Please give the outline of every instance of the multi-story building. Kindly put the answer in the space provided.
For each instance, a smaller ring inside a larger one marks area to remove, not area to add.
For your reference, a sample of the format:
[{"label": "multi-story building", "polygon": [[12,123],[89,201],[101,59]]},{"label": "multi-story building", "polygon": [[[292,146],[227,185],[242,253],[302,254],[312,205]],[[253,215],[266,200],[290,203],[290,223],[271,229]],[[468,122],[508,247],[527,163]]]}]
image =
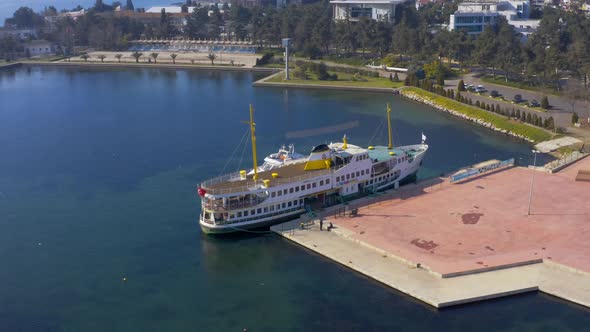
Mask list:
[{"label": "multi-story building", "polygon": [[18,40],[30,38],[35,38],[37,35],[37,31],[34,29],[30,29],[28,28],[24,29],[20,29],[4,28],[0,27],[0,38],[11,37]]},{"label": "multi-story building", "polygon": [[534,20],[528,19],[530,11],[530,3],[526,0],[481,0],[479,1],[470,1],[459,4],[458,9],[455,13],[450,15],[450,22],[449,26],[451,30],[460,29],[467,31],[470,34],[478,34],[483,32],[485,26],[489,24],[494,24],[496,20],[499,16],[504,16],[510,25],[514,27],[517,32],[521,33],[525,37],[534,32],[539,25],[540,20]]},{"label": "multi-story building", "polygon": [[374,20],[378,20],[388,22],[393,22],[397,5],[407,2],[409,0],[331,0],[330,2],[333,6],[333,14],[334,20],[344,20],[357,21],[364,16]]}]

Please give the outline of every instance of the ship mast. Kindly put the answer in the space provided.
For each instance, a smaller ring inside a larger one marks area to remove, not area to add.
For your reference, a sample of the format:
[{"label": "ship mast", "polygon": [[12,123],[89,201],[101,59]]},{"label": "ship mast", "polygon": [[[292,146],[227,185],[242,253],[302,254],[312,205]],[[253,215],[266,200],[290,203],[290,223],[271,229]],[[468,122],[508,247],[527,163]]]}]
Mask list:
[{"label": "ship mast", "polygon": [[392,149],[393,148],[392,137],[391,120],[390,115],[391,111],[391,107],[389,103],[387,103],[387,113],[388,131],[388,149]]},{"label": "ship mast", "polygon": [[242,121],[242,122],[250,125],[251,137],[252,146],[253,164],[253,168],[254,172],[253,179],[255,182],[258,178],[258,171],[256,147],[255,125],[253,114],[254,110],[252,105],[250,103],[250,120],[248,121]]}]

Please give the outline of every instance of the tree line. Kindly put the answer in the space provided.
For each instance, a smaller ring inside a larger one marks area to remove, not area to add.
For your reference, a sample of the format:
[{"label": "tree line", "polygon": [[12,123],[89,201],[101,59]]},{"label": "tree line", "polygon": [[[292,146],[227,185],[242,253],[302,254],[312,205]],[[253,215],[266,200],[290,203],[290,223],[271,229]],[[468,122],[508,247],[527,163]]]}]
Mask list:
[{"label": "tree line", "polygon": [[[411,4],[398,6],[393,23],[372,20],[364,17],[355,22],[347,20],[334,22],[330,2],[325,0],[310,4],[292,4],[285,8],[228,6],[224,5],[222,13],[217,6],[199,7],[187,16],[185,26],[178,28],[170,14],[163,11],[158,21],[146,24],[127,16],[113,15],[111,7],[98,0],[96,6],[76,20],[68,19],[60,20],[55,28],[44,37],[70,49],[76,45],[86,45],[99,49],[120,50],[127,49],[129,40],[144,38],[170,38],[219,39],[223,34],[233,39],[250,39],[262,48],[280,44],[281,38],[292,37],[294,49],[298,55],[312,58],[327,57],[353,57],[377,61],[387,65],[420,68],[425,64],[437,61],[462,68],[477,66],[484,68],[492,75],[502,74],[505,80],[525,80],[531,83],[559,88],[559,78],[571,74],[574,78],[582,80],[587,89],[590,70],[590,19],[580,11],[572,10],[568,11],[547,7],[537,14],[541,17],[540,27],[525,42],[501,16],[495,25],[487,26],[478,37],[471,36],[463,31],[450,31],[441,27],[456,9],[456,3],[431,3],[418,10]],[[28,10],[20,8],[11,20],[20,26],[33,25],[40,20]],[[191,3],[187,0],[186,11]]]}]

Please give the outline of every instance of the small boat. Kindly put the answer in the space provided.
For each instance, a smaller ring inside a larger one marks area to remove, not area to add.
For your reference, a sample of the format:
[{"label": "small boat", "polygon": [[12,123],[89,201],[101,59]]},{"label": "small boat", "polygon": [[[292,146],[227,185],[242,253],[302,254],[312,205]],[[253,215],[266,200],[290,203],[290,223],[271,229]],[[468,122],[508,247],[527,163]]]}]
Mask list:
[{"label": "small boat", "polygon": [[[270,154],[269,156],[265,157],[263,165],[258,167],[258,172],[267,171],[282,167],[291,164],[305,161],[306,156],[295,152],[294,144],[289,144],[288,148],[283,145],[277,153]],[[253,169],[249,173],[249,175],[254,173]]]}]

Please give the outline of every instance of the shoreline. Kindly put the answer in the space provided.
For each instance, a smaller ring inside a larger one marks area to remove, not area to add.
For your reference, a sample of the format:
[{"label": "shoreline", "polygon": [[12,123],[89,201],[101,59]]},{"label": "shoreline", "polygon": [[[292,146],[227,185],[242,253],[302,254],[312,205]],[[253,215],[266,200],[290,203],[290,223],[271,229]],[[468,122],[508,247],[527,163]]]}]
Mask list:
[{"label": "shoreline", "polygon": [[334,84],[307,84],[283,82],[268,82],[268,80],[276,76],[284,73],[284,69],[278,69],[281,70],[271,75],[266,77],[252,83],[253,86],[258,87],[290,88],[301,89],[333,90],[334,91],[360,91],[369,92],[388,93],[399,94],[399,88],[368,87],[364,86],[350,86]]},{"label": "shoreline", "polygon": [[[539,143],[543,141],[536,141],[531,138],[526,136],[522,134],[516,133],[507,129],[502,129],[497,127],[490,122],[486,122],[485,120],[470,116],[458,111],[449,108],[439,104],[426,98],[419,95],[411,91],[406,92],[406,87],[400,89],[400,95],[406,98],[426,105],[434,108],[438,110],[455,116],[466,120],[497,132],[520,139],[527,141],[529,143]],[[543,128],[531,127],[539,130],[545,131]],[[528,126],[525,124],[518,124],[522,126]]]},{"label": "shoreline", "polygon": [[[467,120],[482,127],[523,140],[529,143],[538,143],[542,141],[536,141],[529,137],[506,129],[502,129],[489,122],[465,114],[446,107],[419,95],[411,91],[406,91],[406,87],[392,88],[357,86],[348,86],[333,84],[306,84],[282,82],[268,82],[268,80],[285,72],[280,68],[254,67],[220,66],[158,63],[133,63],[127,62],[119,63],[73,62],[55,61],[57,62],[29,61],[27,62],[16,62],[4,65],[0,65],[0,69],[17,67],[22,65],[27,66],[47,66],[81,68],[102,68],[106,69],[121,68],[154,68],[194,70],[232,71],[237,72],[252,72],[269,73],[271,74],[252,83],[253,87],[291,88],[300,89],[366,92],[398,94],[406,98],[434,108],[462,119]],[[531,127],[535,129],[545,131],[541,128]]]},{"label": "shoreline", "polygon": [[253,72],[274,73],[278,70],[276,68],[227,66],[180,64],[156,63],[147,64],[145,63],[133,63],[125,62],[119,63],[107,62],[109,63],[83,62],[61,62],[28,61],[26,62],[16,62],[6,65],[0,66],[0,69],[14,67],[22,65],[25,66],[48,66],[80,68],[157,68],[172,69],[207,70],[225,71],[248,72]]}]

